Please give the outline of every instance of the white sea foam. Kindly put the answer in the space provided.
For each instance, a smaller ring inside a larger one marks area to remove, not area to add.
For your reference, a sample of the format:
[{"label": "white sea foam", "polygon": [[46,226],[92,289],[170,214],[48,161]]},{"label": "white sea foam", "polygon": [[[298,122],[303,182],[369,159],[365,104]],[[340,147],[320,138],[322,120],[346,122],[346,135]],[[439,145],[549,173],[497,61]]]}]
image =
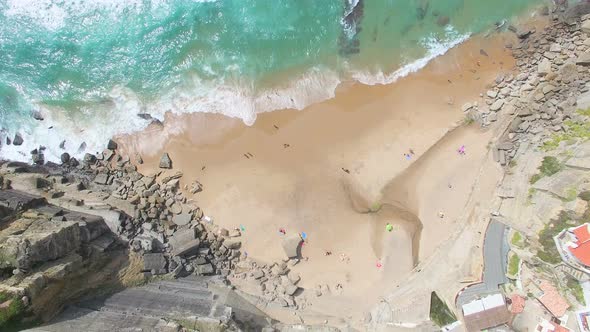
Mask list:
[{"label": "white sea foam", "polygon": [[448,51],[466,40],[470,37],[470,33],[464,34],[460,34],[451,26],[447,26],[445,33],[445,38],[442,40],[434,36],[429,36],[421,41],[422,46],[427,50],[427,54],[423,57],[405,64],[393,72],[389,73],[385,73],[382,71],[373,72],[361,71],[357,71],[352,74],[353,78],[360,83],[368,85],[385,84],[390,84],[395,82],[399,79],[419,70],[426,66],[430,61],[439,56],[443,55]]},{"label": "white sea foam", "polygon": [[[248,125],[254,124],[258,113],[289,108],[302,109],[308,105],[334,97],[336,88],[340,83],[338,73],[325,69],[315,68],[284,85],[256,91],[251,84],[244,82],[224,82],[203,80],[195,76],[157,100],[145,103],[130,89],[118,86],[109,93],[109,102],[99,104],[92,108],[83,110],[78,116],[71,118],[66,115],[72,112],[37,105],[46,119],[29,128],[21,128],[20,133],[24,139],[23,146],[3,145],[0,150],[0,156],[5,159],[26,161],[30,160],[29,152],[41,145],[46,147],[45,156],[46,160],[57,162],[64,151],[58,147],[62,141],[66,139],[65,150],[76,157],[81,157],[85,152],[94,153],[102,151],[108,139],[117,135],[136,132],[147,127],[151,121],[140,118],[138,113],[147,113],[162,121],[166,112],[171,112],[176,114],[202,112],[207,113],[218,113],[230,117],[240,118]],[[3,143],[7,135],[12,139],[14,132],[0,134],[0,139]],[[78,153],[78,148],[82,143],[86,143],[86,149]]]},{"label": "white sea foam", "polygon": [[[149,1],[137,0],[127,0],[123,1],[115,0],[66,0],[58,2],[54,0],[7,0],[6,9],[3,14],[9,17],[13,16],[22,17],[27,17],[40,26],[52,31],[60,29],[65,25],[68,18],[81,15],[92,14],[98,10],[104,10],[114,21],[125,17],[122,13],[132,11],[139,13],[148,8],[154,13],[163,13],[168,5],[166,0],[153,0]],[[202,0],[194,2],[211,2],[211,0]]]},{"label": "white sea foam", "polygon": [[[326,68],[313,68],[294,79],[269,89],[256,89],[251,82],[231,80],[206,80],[193,76],[154,101],[144,102],[130,89],[123,87],[115,87],[108,95],[109,102],[96,105],[71,118],[71,112],[37,105],[45,117],[43,122],[35,122],[33,126],[19,129],[25,141],[22,146],[2,145],[0,151],[0,157],[7,159],[29,161],[30,157],[29,152],[41,145],[46,146],[45,158],[51,161],[58,161],[63,150],[59,148],[61,141],[66,140],[66,151],[78,158],[86,152],[94,153],[102,150],[108,139],[117,135],[131,133],[144,129],[151,122],[136,116],[140,113],[149,113],[155,118],[163,120],[166,111],[178,114],[200,112],[218,113],[230,117],[240,118],[248,125],[254,124],[258,113],[291,108],[300,110],[311,104],[323,101],[334,97],[336,88],[341,82],[339,73]],[[390,84],[403,77],[422,68],[431,60],[467,39],[470,35],[459,35],[450,27],[445,39],[441,40],[431,37],[424,39],[422,43],[427,50],[427,54],[422,58],[411,62],[388,74],[382,73],[354,72],[351,77],[364,84]],[[14,132],[0,134],[0,141],[4,143],[6,135],[13,138]],[[84,152],[77,153],[78,147],[84,142],[88,145]]]}]

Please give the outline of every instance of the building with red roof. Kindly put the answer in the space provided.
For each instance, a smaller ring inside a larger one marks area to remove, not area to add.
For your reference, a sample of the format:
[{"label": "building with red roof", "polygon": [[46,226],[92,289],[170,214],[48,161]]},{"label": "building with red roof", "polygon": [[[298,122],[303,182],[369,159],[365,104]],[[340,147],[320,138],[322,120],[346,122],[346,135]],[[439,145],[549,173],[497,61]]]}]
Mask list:
[{"label": "building with red roof", "polygon": [[590,224],[586,223],[585,224],[564,230],[556,236],[554,238],[557,248],[564,263],[576,269],[584,272],[590,275]]},{"label": "building with red roof", "polygon": [[537,299],[553,316],[558,318],[563,316],[566,313],[570,306],[568,302],[561,295],[557,289],[549,282],[545,280],[541,280],[538,286],[542,293]]}]

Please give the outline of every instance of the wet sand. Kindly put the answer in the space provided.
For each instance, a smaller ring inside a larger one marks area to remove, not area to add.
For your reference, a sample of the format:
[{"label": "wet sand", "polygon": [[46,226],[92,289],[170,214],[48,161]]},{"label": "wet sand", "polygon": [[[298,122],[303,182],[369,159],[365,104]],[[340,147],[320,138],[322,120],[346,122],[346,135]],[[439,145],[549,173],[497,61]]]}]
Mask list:
[{"label": "wet sand", "polygon": [[[384,292],[394,288],[414,267],[417,262],[430,256],[457,225],[454,221],[461,213],[488,150],[487,145],[491,135],[471,126],[453,131],[465,118],[460,106],[467,102],[482,101],[480,94],[497,75],[512,70],[513,60],[504,47],[510,36],[497,35],[492,38],[474,38],[434,60],[424,69],[388,86],[365,86],[356,84],[340,87],[335,98],[309,107],[303,111],[285,110],[260,115],[253,127],[246,126],[239,120],[211,114],[168,115],[163,126],[154,125],[142,133],[119,138],[122,148],[132,155],[139,151],[145,161],[141,172],[157,171],[158,160],[164,150],[170,154],[175,169],[184,171],[184,184],[198,179],[204,190],[193,198],[218,225],[232,229],[243,225],[242,248],[252,257],[265,261],[275,261],[283,258],[279,228],[285,228],[288,233],[306,232],[308,238],[302,250],[304,260],[292,269],[301,274],[305,297],[310,304],[308,311],[359,321]],[[312,291],[319,283],[332,287],[332,293],[316,298]],[[455,149],[464,144],[468,150],[465,156],[458,155]],[[408,161],[404,156],[410,148],[416,153]],[[385,231],[387,221],[395,225],[392,232]],[[342,284],[341,291],[334,288],[335,284]],[[444,218],[438,217],[438,212],[444,212]]]}]

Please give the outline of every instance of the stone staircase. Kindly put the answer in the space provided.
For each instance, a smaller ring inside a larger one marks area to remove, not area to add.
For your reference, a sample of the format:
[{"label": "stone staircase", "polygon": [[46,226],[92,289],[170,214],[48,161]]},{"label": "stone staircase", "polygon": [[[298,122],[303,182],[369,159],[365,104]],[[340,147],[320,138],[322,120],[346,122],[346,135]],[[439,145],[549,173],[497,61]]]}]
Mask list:
[{"label": "stone staircase", "polygon": [[191,277],[167,281],[159,281],[140,287],[127,289],[108,297],[90,300],[67,308],[54,322],[47,325],[31,329],[26,331],[38,332],[85,331],[89,332],[110,331],[119,331],[127,329],[134,331],[175,331],[176,324],[201,331],[219,331],[232,330],[232,309],[220,301],[216,291],[209,287],[209,283],[216,283],[215,277]]},{"label": "stone staircase", "polygon": [[583,272],[573,268],[568,265],[562,263],[562,264],[557,265],[555,268],[555,273],[558,275],[564,275],[572,277],[577,280],[581,282],[587,281],[590,280],[590,278],[587,274]]}]

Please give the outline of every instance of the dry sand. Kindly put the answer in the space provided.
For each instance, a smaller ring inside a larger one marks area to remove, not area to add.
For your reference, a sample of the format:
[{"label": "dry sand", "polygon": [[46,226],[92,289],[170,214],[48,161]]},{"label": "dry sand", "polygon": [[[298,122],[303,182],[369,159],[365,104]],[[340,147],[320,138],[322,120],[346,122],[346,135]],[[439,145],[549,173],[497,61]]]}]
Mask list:
[{"label": "dry sand", "polygon": [[[311,305],[306,309],[328,315],[359,321],[380,296],[392,289],[412,270],[416,262],[432,255],[438,246],[447,239],[470,194],[477,173],[486,154],[490,134],[473,127],[454,129],[466,117],[459,108],[466,102],[481,101],[480,94],[498,74],[512,70],[513,60],[503,46],[509,37],[498,35],[491,38],[474,38],[433,61],[422,70],[387,86],[348,86],[338,89],[336,98],[308,107],[305,111],[286,110],[259,115],[257,122],[249,128],[238,120],[210,114],[168,116],[163,126],[154,126],[139,134],[118,138],[129,155],[139,152],[145,161],[141,172],[156,171],[159,158],[164,150],[169,153],[176,169],[184,172],[185,184],[197,179],[205,189],[193,198],[217,224],[230,229],[244,225],[243,249],[251,257],[270,262],[283,259],[279,228],[285,228],[288,233],[306,232],[308,238],[302,250],[304,260],[293,269],[302,275],[301,287],[310,291],[304,293]],[[319,284],[327,284],[333,291],[316,299],[313,290]],[[464,143],[467,154],[461,157],[455,150]],[[416,153],[409,161],[404,156],[410,148]],[[387,221],[395,225],[391,233],[384,229]],[[360,213],[379,206],[377,213]],[[341,254],[346,255],[347,261],[340,260]],[[337,284],[343,285],[341,290],[334,289]],[[334,254],[325,257],[327,249]]]}]

